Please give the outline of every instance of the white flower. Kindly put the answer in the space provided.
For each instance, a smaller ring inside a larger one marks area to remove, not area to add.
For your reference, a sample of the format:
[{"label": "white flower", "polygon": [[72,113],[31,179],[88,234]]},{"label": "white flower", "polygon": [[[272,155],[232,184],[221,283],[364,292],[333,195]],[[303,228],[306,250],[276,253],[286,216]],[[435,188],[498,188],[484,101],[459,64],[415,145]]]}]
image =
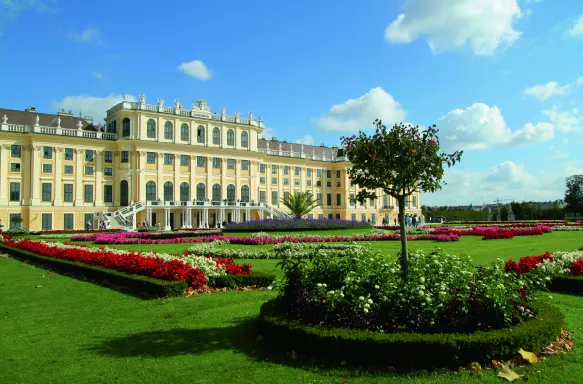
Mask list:
[{"label": "white flower", "polygon": [[369,309],[365,308],[364,307],[364,311],[363,309],[364,313],[368,313],[369,311]]},{"label": "white flower", "polygon": [[368,308],[366,309],[370,308],[370,304],[366,303],[364,306],[364,308]]},{"label": "white flower", "polygon": [[379,289],[380,288],[379,285],[375,285],[374,287],[375,289]]},{"label": "white flower", "polygon": [[325,284],[325,283],[321,285],[326,288],[328,286]]},{"label": "white flower", "polygon": [[317,283],[317,287],[322,287],[322,284],[321,283]]},{"label": "white flower", "polygon": [[367,301],[369,304],[373,304],[373,300],[372,299],[368,299]]},{"label": "white flower", "polygon": [[359,300],[364,301],[365,299],[362,295],[361,297],[360,295]]},{"label": "white flower", "polygon": [[334,292],[336,291],[332,290],[328,292],[329,295],[333,295],[336,293]]},{"label": "white flower", "polygon": [[425,282],[425,278],[424,277],[420,277],[420,282],[423,283]]}]

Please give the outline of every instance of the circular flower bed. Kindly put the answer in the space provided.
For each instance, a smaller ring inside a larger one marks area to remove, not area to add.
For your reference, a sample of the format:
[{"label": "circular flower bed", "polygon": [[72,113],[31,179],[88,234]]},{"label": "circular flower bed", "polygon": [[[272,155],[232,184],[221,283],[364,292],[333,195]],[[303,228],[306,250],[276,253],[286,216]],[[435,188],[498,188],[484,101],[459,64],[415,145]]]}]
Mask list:
[{"label": "circular flower bed", "polygon": [[[277,303],[266,307],[263,318],[275,328],[292,326],[294,330],[288,341],[303,340],[308,350],[322,348],[329,351],[337,349],[343,353],[356,348],[369,359],[371,351],[388,354],[399,360],[398,355],[433,352],[440,355],[441,364],[460,363],[461,359],[476,361],[507,357],[517,352],[514,347],[537,349],[550,343],[561,332],[561,320],[542,327],[533,338],[516,339],[516,329],[526,329],[530,332],[537,328],[537,317],[545,318],[535,303],[534,291],[545,283],[535,275],[517,278],[513,272],[505,272],[503,260],[488,266],[475,267],[469,257],[449,255],[439,248],[429,254],[418,250],[409,255],[409,275],[404,279],[398,260],[387,261],[387,256],[363,247],[354,247],[333,258],[316,248],[306,261],[291,253],[284,254],[280,264],[286,275],[279,287],[280,293]],[[498,334],[511,344],[504,345],[489,336]],[[325,346],[317,346],[317,339],[323,339]],[[404,365],[415,365],[413,361],[406,360]],[[368,332],[363,340],[360,332]],[[363,342],[358,349],[355,341]]]}]

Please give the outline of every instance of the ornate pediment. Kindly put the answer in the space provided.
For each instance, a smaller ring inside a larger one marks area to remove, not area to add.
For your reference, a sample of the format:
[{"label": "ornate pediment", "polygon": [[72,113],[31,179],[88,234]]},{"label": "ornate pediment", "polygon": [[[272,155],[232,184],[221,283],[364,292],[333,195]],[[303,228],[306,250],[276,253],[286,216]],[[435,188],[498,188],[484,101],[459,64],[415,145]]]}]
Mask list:
[{"label": "ornate pediment", "polygon": [[199,99],[201,100],[196,100],[192,105],[192,110],[193,112],[202,113],[211,113],[211,108],[206,102],[204,99]]}]

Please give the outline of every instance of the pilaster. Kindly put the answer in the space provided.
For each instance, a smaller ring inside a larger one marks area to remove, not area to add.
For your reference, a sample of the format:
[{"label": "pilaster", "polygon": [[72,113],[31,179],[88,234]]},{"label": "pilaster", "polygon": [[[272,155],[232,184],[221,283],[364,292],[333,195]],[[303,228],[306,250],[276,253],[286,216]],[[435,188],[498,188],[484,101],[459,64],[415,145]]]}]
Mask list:
[{"label": "pilaster", "polygon": [[[9,158],[8,154],[10,150],[10,144],[2,144],[0,147],[0,206],[8,206],[8,164]],[[24,167],[20,171],[24,173]],[[24,157],[23,152],[20,156]]]},{"label": "pilaster", "polygon": [[94,206],[103,206],[103,150],[96,150],[95,153],[95,183]]},{"label": "pilaster", "polygon": [[41,166],[40,159],[40,153],[42,150],[41,146],[36,145],[32,147],[32,151],[31,156],[32,160],[30,166],[31,193],[30,206],[40,206],[40,170]]},{"label": "pilaster", "polygon": [[64,148],[60,147],[57,147],[55,152],[55,164],[54,195],[54,206],[62,206],[63,193],[62,188],[62,176],[63,168],[62,159]]}]

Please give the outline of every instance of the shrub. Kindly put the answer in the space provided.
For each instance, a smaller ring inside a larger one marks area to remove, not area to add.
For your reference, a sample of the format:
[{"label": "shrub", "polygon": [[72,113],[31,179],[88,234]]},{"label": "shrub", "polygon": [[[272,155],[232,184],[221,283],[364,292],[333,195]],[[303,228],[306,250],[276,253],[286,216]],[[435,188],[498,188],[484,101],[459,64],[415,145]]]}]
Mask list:
[{"label": "shrub", "polygon": [[225,287],[229,288],[246,287],[256,286],[257,287],[267,287],[271,285],[276,279],[274,275],[272,275],[257,273],[258,274],[244,275],[230,275],[214,277],[209,280],[209,285],[217,288],[221,288]]},{"label": "shrub", "polygon": [[11,236],[20,235],[27,235],[29,234],[29,230],[25,228],[17,227],[13,227],[3,232],[4,233]]},{"label": "shrub", "polygon": [[310,323],[336,327],[384,332],[421,332],[425,333],[470,332],[503,328],[518,323],[534,316],[531,305],[536,282],[529,279],[516,279],[513,274],[505,274],[502,261],[486,267],[475,267],[468,256],[452,256],[439,249],[427,254],[422,251],[415,251],[410,254],[409,276],[407,280],[403,279],[398,260],[387,261],[386,255],[363,247],[348,249],[336,257],[331,257],[319,250],[314,250],[307,261],[290,252],[284,254],[279,264],[286,274],[280,293],[283,312],[292,318]]},{"label": "shrub", "polygon": [[312,356],[322,357],[335,363],[346,362],[352,364],[379,365],[412,368],[454,367],[466,365],[471,362],[487,363],[494,359],[505,360],[516,354],[520,348],[537,351],[551,343],[561,332],[563,324],[563,316],[559,310],[543,302],[534,303],[533,309],[538,313],[537,317],[504,329],[488,331],[479,331],[469,334],[452,333],[444,334],[398,333],[385,333],[339,328],[331,328],[324,325],[307,324],[284,314],[279,300],[273,300],[262,305],[260,312],[261,332],[272,342],[286,351],[292,350]]}]

